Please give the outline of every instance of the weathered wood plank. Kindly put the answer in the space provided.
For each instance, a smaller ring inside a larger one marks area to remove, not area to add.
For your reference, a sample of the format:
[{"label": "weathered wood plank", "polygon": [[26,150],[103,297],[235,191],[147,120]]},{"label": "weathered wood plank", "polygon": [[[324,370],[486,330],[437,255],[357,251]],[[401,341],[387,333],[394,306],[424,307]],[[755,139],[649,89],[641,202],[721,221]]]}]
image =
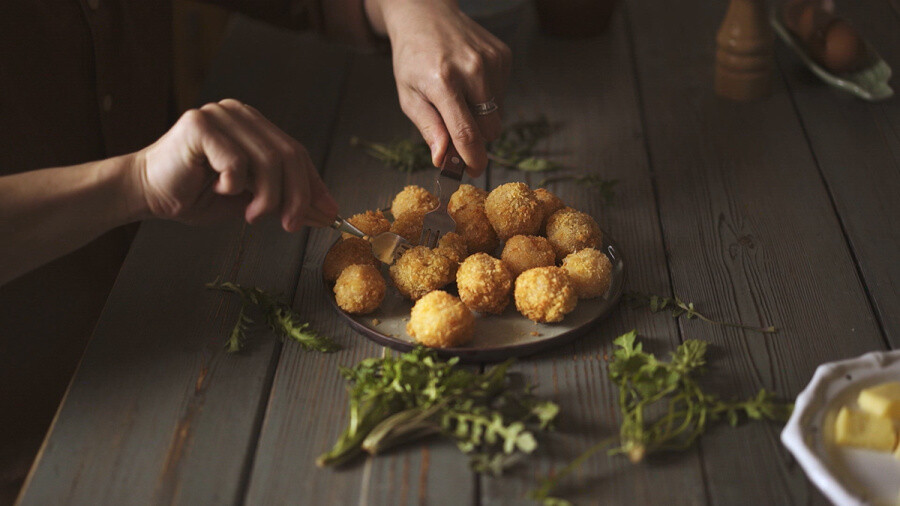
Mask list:
[{"label": "weathered wood plank", "polygon": [[[887,338],[894,349],[900,345],[900,266],[895,259],[900,248],[900,240],[895,217],[900,215],[900,204],[896,197],[900,192],[900,102],[895,98],[877,103],[867,103],[836,92],[814,77],[794,55],[783,49],[779,54],[779,60],[808,138],[837,210]],[[885,61],[894,69],[900,69],[900,20],[887,1],[841,3],[837,11],[852,21],[864,36],[877,47]]]},{"label": "weathered wood plank", "polygon": [[[622,11],[616,13],[609,32],[594,40],[563,41],[539,38],[533,42],[528,68],[518,71],[506,109],[506,119],[533,118],[545,113],[551,121],[563,124],[563,130],[553,136],[546,146],[548,152],[577,173],[596,173],[607,179],[619,179],[614,202],[607,206],[593,190],[570,182],[551,185],[550,189],[572,206],[598,217],[602,227],[620,243],[626,263],[628,289],[668,294],[670,285],[645,146],[632,64]],[[559,402],[561,410],[557,433],[542,441],[545,447],[501,479],[483,478],[483,504],[523,504],[525,493],[536,486],[539,479],[564,466],[591,445],[616,434],[619,426],[617,393],[607,376],[606,356],[611,353],[613,338],[635,328],[649,349],[664,354],[678,345],[678,328],[671,319],[620,308],[573,344],[540,356],[523,359],[516,368],[539,386],[537,392]],[[558,493],[577,504],[696,504],[705,502],[702,475],[697,451],[693,450],[671,459],[654,459],[650,465],[634,466],[624,457],[608,457],[602,451],[571,478],[565,480]],[[524,173],[493,168],[489,177],[492,188],[508,181],[529,179]],[[530,185],[535,186],[544,175],[530,176]]]},{"label": "weathered wood plank", "polygon": [[[253,228],[235,222],[207,228],[191,228],[174,223],[152,222],[145,224],[135,242],[45,445],[19,500],[21,504],[55,504],[240,503],[248,456],[252,455],[273,373],[274,360],[280,349],[264,329],[252,332],[257,341],[245,355],[227,356],[221,347],[237,314],[237,304],[227,295],[206,291],[203,284],[219,277],[290,294],[299,273],[305,234],[287,235],[271,220]],[[336,109],[345,60],[343,52],[300,36],[245,21],[234,24],[204,95],[208,101],[232,96],[254,105],[287,131],[305,142],[316,162],[323,160],[328,127]]]},{"label": "weathered wood plank", "polygon": [[[300,500],[313,504],[459,504],[474,495],[474,483],[465,458],[452,444],[430,443],[400,449],[375,458],[361,458],[355,463],[339,469],[317,469],[314,462],[318,455],[329,450],[347,423],[346,381],[338,374],[338,366],[352,367],[363,358],[382,355],[383,349],[352,330],[343,318],[338,316],[326,298],[326,290],[321,277],[321,262],[338,233],[330,230],[318,230],[311,233],[295,298],[295,306],[318,330],[335,337],[348,347],[345,351],[325,357],[313,356],[288,348],[281,356],[254,464],[247,500],[250,504],[282,503]],[[346,217],[365,210],[387,207],[396,193],[406,184],[418,184],[430,190],[436,171],[428,170],[409,175],[393,172],[349,144],[352,136],[378,141],[414,135],[416,131],[399,109],[388,55],[356,56],[349,75],[325,171],[325,178]]]},{"label": "weathered wood plank", "polygon": [[[713,362],[708,383],[724,396],[749,396],[762,387],[792,398],[806,385],[817,364],[885,347],[838,222],[782,80],[776,75],[773,95],[767,99],[745,104],[718,99],[712,92],[714,35],[726,6],[711,10],[707,1],[684,1],[666,16],[659,16],[658,3],[633,0],[628,1],[649,150],[657,185],[664,234],[675,292],[722,319],[757,325],[777,324],[782,330],[773,336],[713,327],[697,321],[681,322],[685,337],[707,339],[713,346]],[[780,444],[778,425],[753,423],[735,430],[717,429],[700,442],[709,498],[712,503],[779,504],[825,502]]]}]

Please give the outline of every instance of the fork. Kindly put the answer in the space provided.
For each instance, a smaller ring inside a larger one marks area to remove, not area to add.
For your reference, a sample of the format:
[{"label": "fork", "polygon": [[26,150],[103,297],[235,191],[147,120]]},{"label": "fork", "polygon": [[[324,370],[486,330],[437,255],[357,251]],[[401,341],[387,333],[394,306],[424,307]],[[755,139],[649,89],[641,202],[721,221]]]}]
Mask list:
[{"label": "fork", "polygon": [[407,250],[412,246],[408,241],[401,236],[397,234],[389,232],[384,232],[373,237],[366,234],[340,216],[338,216],[330,226],[339,231],[348,233],[352,235],[366,240],[371,244],[373,253],[378,260],[389,265],[398,259]]},{"label": "fork", "polygon": [[419,242],[419,244],[433,248],[437,246],[439,240],[444,234],[455,231],[456,223],[448,213],[447,208],[451,196],[459,188],[461,180],[466,170],[466,164],[451,143],[445,156],[439,173],[436,177],[434,194],[438,197],[439,202],[438,206],[424,215],[423,227]]}]

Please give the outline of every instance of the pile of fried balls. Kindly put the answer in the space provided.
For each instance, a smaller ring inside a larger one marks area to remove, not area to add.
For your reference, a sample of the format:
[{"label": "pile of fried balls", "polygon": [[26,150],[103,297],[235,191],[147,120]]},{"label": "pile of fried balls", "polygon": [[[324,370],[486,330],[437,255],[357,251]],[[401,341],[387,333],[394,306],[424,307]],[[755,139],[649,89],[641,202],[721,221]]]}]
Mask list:
[{"label": "pile of fried balls", "polygon": [[[576,307],[578,300],[602,296],[609,287],[612,265],[601,249],[601,230],[592,216],[567,206],[551,192],[541,188],[533,190],[520,181],[500,185],[490,192],[464,183],[452,196],[447,210],[457,225],[456,230],[441,237],[436,248],[417,246],[425,213],[437,207],[438,199],[422,187],[409,185],[394,197],[391,207],[392,222],[380,211],[368,211],[353,216],[347,220],[369,236],[392,231],[414,244],[389,269],[390,280],[402,296],[415,302],[406,329],[409,335],[425,346],[447,348],[467,345],[473,340],[475,320],[473,311],[483,315],[502,314],[513,297],[517,311],[532,321],[540,323],[559,322]],[[345,235],[328,251],[323,264],[323,277],[334,284],[335,299],[340,308],[350,314],[368,314],[376,310],[385,296],[387,284],[379,269],[379,264],[366,240]],[[455,282],[458,297],[446,288]]]}]

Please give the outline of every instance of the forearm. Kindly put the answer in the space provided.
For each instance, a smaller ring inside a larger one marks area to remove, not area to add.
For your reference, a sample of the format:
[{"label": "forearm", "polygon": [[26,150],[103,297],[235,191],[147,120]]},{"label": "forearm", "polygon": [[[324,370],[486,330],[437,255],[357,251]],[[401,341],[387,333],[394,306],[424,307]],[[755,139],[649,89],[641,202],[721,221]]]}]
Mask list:
[{"label": "forearm", "polygon": [[3,239],[3,245],[0,249],[0,285],[36,267],[74,250],[112,228],[141,219],[146,214],[146,205],[139,196],[139,190],[133,177],[133,154],[75,166],[44,169],[0,177],[0,235]]}]

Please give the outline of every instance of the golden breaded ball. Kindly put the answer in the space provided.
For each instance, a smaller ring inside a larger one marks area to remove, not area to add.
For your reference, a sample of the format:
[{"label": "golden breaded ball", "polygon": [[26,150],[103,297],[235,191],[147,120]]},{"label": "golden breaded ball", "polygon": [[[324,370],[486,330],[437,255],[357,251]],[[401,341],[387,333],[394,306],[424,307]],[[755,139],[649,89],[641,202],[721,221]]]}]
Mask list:
[{"label": "golden breaded ball", "polygon": [[543,217],[540,232],[544,233],[547,219],[555,212],[565,207],[565,205],[561,199],[551,192],[543,188],[540,188],[532,190],[541,207]]},{"label": "golden breaded ball", "polygon": [[533,268],[524,272],[516,279],[514,293],[515,303],[519,312],[531,320],[542,323],[559,322],[576,307],[578,299],[571,282],[566,274],[561,268],[554,266]]},{"label": "golden breaded ball", "polygon": [[378,269],[370,265],[353,265],[346,267],[337,279],[334,289],[335,299],[340,308],[349,313],[356,314],[368,314],[378,308],[384,297],[386,289],[386,283]]},{"label": "golden breaded ball", "polygon": [[[354,215],[346,220],[351,224],[366,234],[373,237],[379,234],[389,231],[391,225],[390,221],[386,218],[380,210],[374,211],[369,210],[362,213]],[[354,237],[350,234],[344,232],[341,237],[345,238]]]},{"label": "golden breaded ball", "polygon": [[459,209],[453,217],[456,222],[456,232],[462,236],[466,243],[468,253],[482,252],[493,253],[497,248],[499,244],[499,239],[486,214],[483,206],[474,206],[460,209]]},{"label": "golden breaded ball", "polygon": [[395,219],[391,225],[389,231],[397,234],[403,237],[413,245],[417,245],[421,236],[423,226],[424,214],[416,212],[409,212]]},{"label": "golden breaded ball", "polygon": [[412,300],[417,300],[429,292],[443,287],[452,282],[454,262],[435,250],[424,246],[416,246],[405,252],[389,269],[391,278],[398,290],[403,296]]},{"label": "golden breaded ball", "polygon": [[557,255],[557,260],[561,261],[566,255],[585,248],[600,248],[602,237],[600,228],[596,221],[589,215],[569,207],[566,207],[556,212],[548,218],[546,226],[546,234]]},{"label": "golden breaded ball", "polygon": [[460,234],[453,232],[449,232],[440,237],[438,244],[437,251],[457,263],[462,262],[466,257],[468,252],[465,240]]},{"label": "golden breaded ball", "polygon": [[515,235],[537,235],[543,220],[542,209],[534,194],[526,184],[519,182],[502,184],[490,192],[485,201],[485,212],[498,237],[504,241]]},{"label": "golden breaded ball", "polygon": [[472,340],[474,328],[474,315],[458,298],[446,292],[439,290],[435,290],[425,295],[416,302],[411,311],[410,319],[406,327],[408,334],[425,346],[441,348],[447,348],[463,346]]},{"label": "golden breaded ball", "polygon": [[512,273],[514,278],[523,272],[531,268],[555,265],[556,258],[555,253],[549,241],[545,237],[535,236],[517,235],[508,239],[504,246],[501,257]]},{"label": "golden breaded ball", "polygon": [[323,277],[328,281],[335,281],[346,267],[357,264],[366,264],[377,268],[379,264],[373,253],[369,242],[360,238],[352,237],[347,239],[343,239],[338,242],[328,251],[323,262]]},{"label": "golden breaded ball", "polygon": [[504,262],[485,253],[476,253],[465,259],[459,267],[456,277],[457,286],[460,297],[469,309],[482,313],[501,314],[508,304],[513,282],[513,276]]},{"label": "golden breaded ball", "polygon": [[414,185],[408,185],[394,197],[391,207],[391,212],[395,220],[408,213],[425,214],[438,206],[439,202],[435,196],[420,186]]},{"label": "golden breaded ball", "polygon": [[455,214],[460,211],[476,206],[483,206],[488,193],[487,191],[469,184],[461,184],[457,190],[452,194],[447,206],[448,213],[455,219]]},{"label": "golden breaded ball", "polygon": [[586,248],[570,254],[565,257],[561,267],[567,274],[579,298],[586,299],[597,297],[605,293],[610,285],[611,278],[612,264],[605,254],[594,248]]}]

